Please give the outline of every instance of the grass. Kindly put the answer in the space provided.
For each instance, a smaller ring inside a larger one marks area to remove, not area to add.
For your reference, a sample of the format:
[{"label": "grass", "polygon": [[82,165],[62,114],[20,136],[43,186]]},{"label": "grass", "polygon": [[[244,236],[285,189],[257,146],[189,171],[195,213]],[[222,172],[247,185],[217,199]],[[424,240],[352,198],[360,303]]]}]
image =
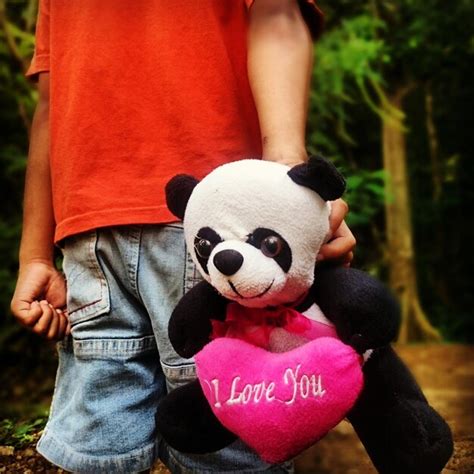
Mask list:
[{"label": "grass", "polygon": [[21,449],[32,443],[35,439],[35,435],[44,428],[47,420],[47,416],[43,416],[27,421],[14,421],[10,419],[5,419],[0,422],[0,445],[11,446],[17,449]]}]

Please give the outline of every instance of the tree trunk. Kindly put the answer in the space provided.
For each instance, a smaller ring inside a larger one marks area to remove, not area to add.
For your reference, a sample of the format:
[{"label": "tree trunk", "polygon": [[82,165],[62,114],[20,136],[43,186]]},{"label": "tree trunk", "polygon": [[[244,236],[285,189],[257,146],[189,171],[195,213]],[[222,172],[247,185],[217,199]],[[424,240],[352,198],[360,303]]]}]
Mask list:
[{"label": "tree trunk", "polygon": [[429,153],[431,165],[433,192],[433,202],[439,202],[442,192],[443,179],[439,159],[439,145],[438,136],[434,120],[433,101],[433,97],[430,84],[428,83],[425,88],[426,127],[429,149]]},{"label": "tree trunk", "polygon": [[[387,238],[387,251],[390,275],[390,285],[399,298],[402,312],[402,323],[398,340],[403,343],[416,340],[441,340],[440,334],[429,322],[421,306],[418,293],[415,262],[414,257],[409,190],[407,171],[406,141],[403,123],[404,119],[402,115],[395,115],[388,110],[387,114],[391,118],[383,120],[383,152],[384,168],[387,174],[386,224]],[[400,88],[393,94],[388,96],[388,105],[402,111],[402,101],[408,90]]]},{"label": "tree trunk", "polygon": [[[433,212],[437,213],[433,238],[436,249],[444,249],[446,240],[444,226],[440,224],[441,212],[438,206],[443,194],[443,184],[444,178],[442,165],[440,159],[438,132],[434,118],[433,95],[430,82],[425,85],[425,103],[426,129],[429,148],[432,182],[432,196],[434,207]],[[450,306],[450,301],[448,286],[445,277],[445,273],[441,267],[442,263],[436,265],[436,271],[432,283],[438,296],[445,306]],[[441,256],[438,256],[438,260],[442,262]]]}]

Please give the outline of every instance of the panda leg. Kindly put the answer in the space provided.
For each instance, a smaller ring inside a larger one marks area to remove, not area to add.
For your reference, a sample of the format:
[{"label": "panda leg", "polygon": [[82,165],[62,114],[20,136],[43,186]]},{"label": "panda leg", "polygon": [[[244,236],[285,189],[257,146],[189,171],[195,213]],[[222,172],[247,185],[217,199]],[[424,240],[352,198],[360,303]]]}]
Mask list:
[{"label": "panda leg", "polygon": [[214,415],[203,393],[198,380],[196,380],[172,391],[159,402],[156,417],[157,428],[167,443],[173,448],[179,451],[189,453],[202,454],[217,451],[227,446],[238,438],[223,426]]},{"label": "panda leg", "polygon": [[451,432],[447,424],[429,404],[410,372],[390,346],[375,351],[364,366],[365,385],[362,394],[348,417],[378,471],[382,473],[427,474],[439,473],[452,455],[453,445]]}]

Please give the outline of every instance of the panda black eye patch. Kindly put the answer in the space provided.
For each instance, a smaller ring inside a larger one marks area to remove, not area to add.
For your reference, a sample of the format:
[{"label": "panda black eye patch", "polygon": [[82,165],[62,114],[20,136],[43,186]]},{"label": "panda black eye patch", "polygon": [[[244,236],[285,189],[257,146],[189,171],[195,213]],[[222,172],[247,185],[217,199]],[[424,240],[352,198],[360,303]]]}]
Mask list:
[{"label": "panda black eye patch", "polygon": [[207,262],[212,251],[216,245],[222,242],[222,238],[212,228],[206,227],[202,227],[198,232],[194,240],[194,249],[196,257],[206,274],[208,274]]},{"label": "panda black eye patch", "polygon": [[274,259],[284,272],[288,272],[292,263],[292,255],[291,250],[287,242],[280,234],[273,230],[265,228],[257,228],[247,237],[247,243],[261,250],[263,254],[270,258]]}]

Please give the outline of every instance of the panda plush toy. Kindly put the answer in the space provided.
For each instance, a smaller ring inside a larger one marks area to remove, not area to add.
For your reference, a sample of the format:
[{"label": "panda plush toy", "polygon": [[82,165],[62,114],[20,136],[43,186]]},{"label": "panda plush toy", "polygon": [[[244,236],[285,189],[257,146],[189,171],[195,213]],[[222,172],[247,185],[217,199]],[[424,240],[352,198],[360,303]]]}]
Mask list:
[{"label": "panda plush toy", "polygon": [[345,188],[345,181],[333,165],[321,157],[311,157],[307,163],[291,168],[281,164],[259,160],[243,160],[220,166],[201,181],[187,175],[178,175],[169,182],[166,189],[168,207],[183,223],[187,246],[204,279],[181,298],[170,319],[168,336],[177,353],[186,358],[195,356],[198,379],[172,391],[159,403],[157,425],[165,440],[175,449],[189,453],[206,453],[220,450],[240,437],[268,462],[281,462],[294,456],[312,444],[344,418],[350,421],[377,469],[385,473],[435,473],[440,471],[453,452],[450,428],[429,404],[412,376],[390,346],[396,336],[400,321],[398,306],[390,294],[378,281],[361,271],[328,263],[315,264],[319,248],[328,240],[331,201],[341,197]]}]

